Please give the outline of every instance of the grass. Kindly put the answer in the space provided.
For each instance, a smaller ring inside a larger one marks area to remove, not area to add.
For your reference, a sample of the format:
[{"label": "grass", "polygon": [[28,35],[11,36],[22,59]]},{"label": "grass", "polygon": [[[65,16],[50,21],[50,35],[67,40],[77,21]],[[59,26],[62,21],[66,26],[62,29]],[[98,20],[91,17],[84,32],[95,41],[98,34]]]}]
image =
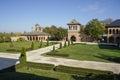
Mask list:
[{"label": "grass", "polygon": [[[0,52],[4,52],[13,53],[17,53],[21,51],[22,47],[25,47],[26,49],[31,48],[32,41],[24,41],[22,42],[13,42],[14,47],[10,47],[10,44],[12,43],[8,42],[4,43],[0,43]],[[34,44],[34,48],[37,49],[39,48],[40,44],[40,42],[35,41]],[[47,46],[46,45],[46,42],[43,42],[43,47]],[[52,45],[51,42],[50,45]]]},{"label": "grass", "polygon": [[[114,63],[114,59],[116,59],[117,58],[119,62],[120,58],[120,50],[119,50],[112,46],[108,46],[100,45],[102,46],[97,45],[93,45],[81,44],[74,44],[76,45],[71,45],[68,47],[64,47],[66,48],[58,49],[56,52],[52,53],[54,52],[50,52],[46,54],[44,54],[42,55],[49,56],[47,54],[64,54],[68,54],[69,56],[65,58],[68,58],[80,60],[84,60],[97,61],[109,62],[113,61]],[[60,56],[56,56],[54,57],[58,57]],[[117,60],[116,61],[117,63]]]}]

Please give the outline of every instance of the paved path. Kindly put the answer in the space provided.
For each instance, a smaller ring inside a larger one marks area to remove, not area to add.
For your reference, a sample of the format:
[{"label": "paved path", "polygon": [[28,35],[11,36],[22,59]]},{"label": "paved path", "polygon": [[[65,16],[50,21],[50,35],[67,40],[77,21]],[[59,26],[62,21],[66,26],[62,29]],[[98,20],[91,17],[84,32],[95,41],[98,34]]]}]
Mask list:
[{"label": "paved path", "polygon": [[[97,62],[95,61],[84,61],[69,59],[59,58],[51,57],[47,57],[41,56],[41,54],[51,51],[53,47],[51,46],[43,48],[40,49],[27,52],[27,61],[35,62],[40,63],[48,63],[56,65],[63,65],[68,66],[79,67],[92,69],[103,70],[111,71],[115,73],[120,73],[120,64],[114,63]],[[13,60],[12,64],[16,64],[18,62],[19,54],[7,54],[3,53],[2,55],[0,52],[0,57],[6,58],[10,58],[8,59],[10,63],[11,63],[9,59],[13,59]],[[0,60],[0,64],[6,62],[6,63],[8,62],[4,61],[4,58],[2,63],[1,59],[2,60],[1,58]],[[57,48],[55,49],[59,48],[59,44],[58,44],[54,46]],[[14,60],[15,58],[16,62]],[[6,66],[7,65],[3,66],[6,67]],[[0,68],[1,70],[1,65]]]}]

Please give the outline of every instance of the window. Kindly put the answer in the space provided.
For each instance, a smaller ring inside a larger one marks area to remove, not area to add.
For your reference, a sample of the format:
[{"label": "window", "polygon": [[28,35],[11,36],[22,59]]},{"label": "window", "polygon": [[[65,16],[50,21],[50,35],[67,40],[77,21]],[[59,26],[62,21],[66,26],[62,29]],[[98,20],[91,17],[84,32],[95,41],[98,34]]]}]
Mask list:
[{"label": "window", "polygon": [[109,34],[111,34],[111,28],[109,31]]},{"label": "window", "polygon": [[115,29],[113,29],[113,34],[115,34]]}]

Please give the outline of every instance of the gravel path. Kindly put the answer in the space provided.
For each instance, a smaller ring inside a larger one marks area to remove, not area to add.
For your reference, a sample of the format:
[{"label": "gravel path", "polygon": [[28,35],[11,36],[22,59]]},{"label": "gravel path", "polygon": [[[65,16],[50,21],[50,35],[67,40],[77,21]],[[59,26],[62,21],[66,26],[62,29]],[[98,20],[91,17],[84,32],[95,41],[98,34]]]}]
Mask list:
[{"label": "gravel path", "polygon": [[[120,73],[120,64],[114,63],[99,62],[93,61],[84,61],[69,59],[61,58],[49,57],[41,56],[41,54],[51,51],[53,48],[53,46],[49,46],[49,47],[42,48],[40,49],[27,52],[27,61],[41,63],[48,63],[56,65],[62,65],[76,67],[86,68],[91,69],[102,70],[111,71],[115,73]],[[4,53],[0,53],[0,70],[4,68],[8,67],[17,63],[19,63],[19,58],[20,54],[16,54]],[[59,44],[57,44],[55,45],[56,49],[59,48]]]}]

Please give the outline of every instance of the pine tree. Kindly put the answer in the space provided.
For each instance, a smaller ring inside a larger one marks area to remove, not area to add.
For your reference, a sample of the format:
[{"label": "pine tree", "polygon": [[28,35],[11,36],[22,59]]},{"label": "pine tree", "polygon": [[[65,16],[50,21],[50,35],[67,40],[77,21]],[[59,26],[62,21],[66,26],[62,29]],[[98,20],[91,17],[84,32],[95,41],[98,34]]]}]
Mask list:
[{"label": "pine tree", "polygon": [[42,48],[42,43],[43,45],[42,39],[40,43],[40,48]]},{"label": "pine tree", "polygon": [[26,63],[26,50],[23,46],[22,48],[20,58],[20,63]]},{"label": "pine tree", "polygon": [[61,50],[62,46],[62,43],[61,41],[59,49],[60,48]]},{"label": "pine tree", "polygon": [[66,42],[65,40],[64,47],[68,46],[66,44]]},{"label": "pine tree", "polygon": [[31,48],[33,51],[34,49],[34,43],[32,41]]}]

